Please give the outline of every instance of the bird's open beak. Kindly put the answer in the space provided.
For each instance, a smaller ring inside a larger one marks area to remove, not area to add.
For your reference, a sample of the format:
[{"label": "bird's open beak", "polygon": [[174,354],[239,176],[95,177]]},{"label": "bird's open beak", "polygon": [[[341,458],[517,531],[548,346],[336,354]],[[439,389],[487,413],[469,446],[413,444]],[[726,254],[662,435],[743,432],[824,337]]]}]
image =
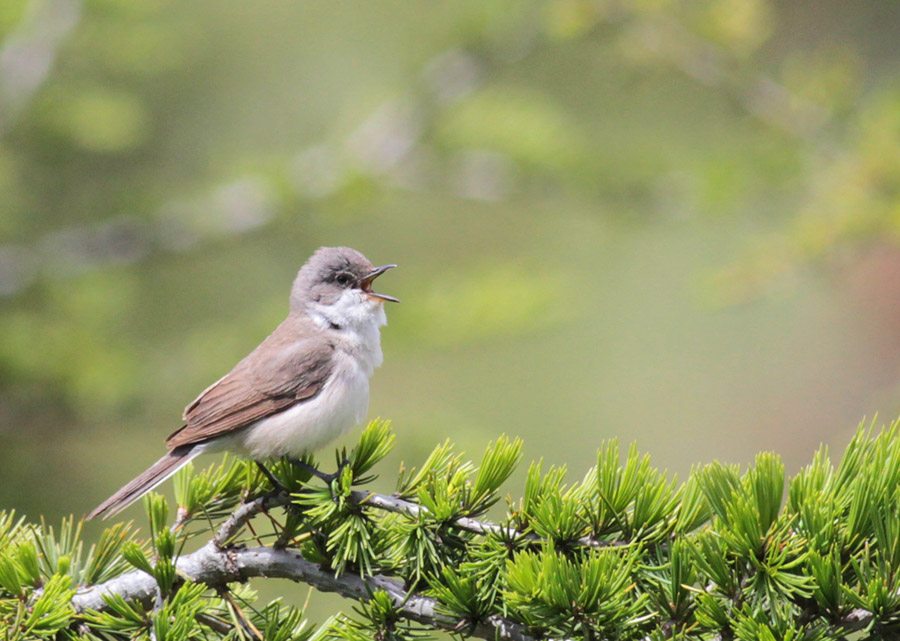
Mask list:
[{"label": "bird's open beak", "polygon": [[376,268],[362,279],[361,285],[361,289],[370,297],[385,301],[396,302],[401,302],[396,298],[388,295],[377,293],[372,291],[372,281],[379,276],[390,269],[397,267],[397,264],[388,264]]}]

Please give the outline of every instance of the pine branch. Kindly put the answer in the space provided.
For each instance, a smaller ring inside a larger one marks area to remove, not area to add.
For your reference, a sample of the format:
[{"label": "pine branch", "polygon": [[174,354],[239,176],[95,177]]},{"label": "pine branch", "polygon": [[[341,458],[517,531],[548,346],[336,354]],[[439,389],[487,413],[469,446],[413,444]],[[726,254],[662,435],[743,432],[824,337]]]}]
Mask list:
[{"label": "pine branch", "polygon": [[[397,497],[360,490],[352,490],[350,497],[355,504],[361,506],[365,505],[390,512],[404,514],[414,518],[429,514],[428,509],[421,505]],[[511,527],[506,527],[468,517],[460,517],[453,520],[452,524],[459,529],[479,535],[494,534],[509,538],[522,537],[528,541],[539,542],[544,540],[538,535],[531,532],[523,532]],[[585,536],[576,540],[577,544],[586,547],[598,548],[614,546],[621,543],[612,541],[601,541]]]},{"label": "pine branch", "polygon": [[[252,517],[266,509],[288,503],[285,495],[261,497],[243,504],[220,528],[215,538],[197,551],[179,558],[176,564],[179,575],[214,588],[237,582],[242,584],[252,578],[280,578],[308,584],[323,592],[332,592],[357,601],[367,601],[375,591],[382,590],[388,594],[402,617],[429,627],[449,630],[458,629],[466,623],[438,612],[436,599],[414,593],[409,596],[400,581],[380,575],[363,578],[356,574],[346,573],[338,576],[331,570],[306,560],[297,551],[264,546],[249,548],[232,548],[219,546],[216,541],[226,541],[237,533]],[[104,611],[109,609],[103,596],[116,594],[127,601],[137,601],[147,608],[152,607],[157,594],[157,581],[149,574],[136,570],[76,594],[70,603],[77,612],[89,610]],[[511,641],[536,641],[526,627],[498,615],[493,615],[465,630],[473,637]],[[858,607],[833,624],[838,628],[848,632],[863,630],[869,626],[875,615]],[[354,500],[387,509],[394,508],[398,511],[413,503],[378,494],[356,491]],[[490,530],[494,525],[477,522]]]},{"label": "pine branch", "polygon": [[[454,629],[460,625],[460,621],[437,612],[437,600],[418,594],[407,595],[399,581],[380,575],[364,578],[348,572],[337,577],[333,571],[306,560],[297,551],[264,546],[249,548],[224,548],[211,541],[202,548],[178,559],[176,565],[178,573],[191,580],[214,588],[259,577],[287,579],[308,584],[321,591],[333,592],[358,601],[367,601],[376,590],[383,590],[388,594],[401,615],[405,618],[433,628]],[[153,577],[143,571],[133,571],[76,594],[70,603],[78,613],[88,610],[105,611],[110,609],[103,596],[117,594],[127,601],[137,601],[147,608],[152,607],[157,591],[157,583]],[[500,639],[510,641],[534,641],[525,627],[501,616],[494,615],[470,628],[472,636],[484,639]],[[241,513],[241,517],[232,517],[235,522],[254,509],[259,509],[262,502],[258,500],[243,505],[235,514]]]},{"label": "pine branch", "polygon": [[[214,539],[222,545],[232,538],[255,516],[269,509],[290,504],[290,498],[285,492],[257,498],[244,504],[229,517],[220,527]],[[367,506],[393,513],[404,514],[414,518],[429,514],[428,509],[419,504],[394,496],[361,490],[352,490],[349,497],[356,506]],[[544,540],[538,535],[531,532],[522,532],[516,529],[468,517],[460,517],[453,520],[452,524],[459,529],[479,535],[495,534],[508,538],[521,537],[529,541],[538,543]],[[621,545],[619,541],[600,541],[586,536],[578,539],[576,543],[584,547],[599,548]]]},{"label": "pine branch", "polygon": [[257,515],[272,508],[290,504],[290,496],[283,491],[276,494],[262,496],[244,503],[232,513],[230,517],[221,524],[212,542],[217,546],[222,547],[242,530],[245,525]]},{"label": "pine branch", "polygon": [[[369,638],[414,638],[421,627],[489,639],[532,641],[549,638],[643,640],[679,637],[710,640],[795,638],[838,641],[860,630],[887,640],[900,638],[900,514],[894,489],[900,484],[900,421],[877,435],[861,427],[836,467],[822,452],[788,484],[778,456],[763,452],[748,471],[716,463],[697,469],[679,489],[632,447],[622,463],[616,442],[604,445],[582,484],[564,485],[564,470],[531,466],[519,510],[527,516],[528,530],[512,517],[500,525],[457,514],[484,514],[517,456],[517,445],[501,439],[490,445],[480,467],[461,461],[446,444],[439,446],[413,479],[400,483],[408,494],[393,496],[353,488],[389,450],[392,438],[384,423],[369,425],[330,487],[305,485],[309,477],[282,461],[277,480],[289,489],[235,505],[242,493],[261,489],[252,466],[230,462],[195,474],[188,468],[178,486],[180,508],[171,527],[165,497],[151,493],[145,501],[151,538],[138,542],[125,526],[113,526],[85,553],[77,524],[31,526],[0,512],[0,631],[16,641],[65,629],[186,641],[211,630],[224,637],[245,628],[260,638],[308,637],[301,611],[273,601],[261,609],[244,608],[257,600],[246,583],[253,578],[284,578],[356,600],[359,618],[337,617],[320,629],[321,635],[357,641]],[[194,512],[210,519],[209,541],[194,553],[178,556],[178,545],[199,532],[184,531]],[[640,544],[613,547],[564,545],[584,532],[621,532]],[[274,523],[272,545],[262,543],[250,521],[263,513]],[[265,513],[274,506],[288,509],[283,521]]]},{"label": "pine branch", "polygon": [[[340,577],[332,571],[306,560],[296,551],[274,547],[234,548],[226,545],[256,516],[270,509],[290,504],[291,498],[285,491],[259,497],[241,504],[219,527],[214,538],[202,548],[177,560],[176,567],[182,577],[214,588],[237,582],[242,583],[252,578],[283,578],[308,584],[322,591],[333,592],[358,601],[365,601],[377,590],[385,590],[403,618],[434,628],[460,629],[466,622],[438,613],[436,600],[420,594],[408,595],[399,581],[380,575],[363,578],[356,574],[344,572]],[[158,594],[156,580],[149,574],[136,570],[76,594],[72,601],[73,608],[80,613],[87,610],[104,611],[109,608],[103,596],[117,595],[128,601],[136,601],[151,609]],[[526,627],[498,615],[493,615],[465,629],[476,638],[516,641],[534,641]],[[407,515],[416,518],[429,513],[426,507],[397,497],[361,490],[353,490],[349,498],[355,504]],[[452,522],[457,528],[480,535],[491,533],[510,537],[523,536],[529,540],[542,541],[539,536],[468,517],[460,517]],[[587,547],[603,547],[610,544],[583,537],[578,543]]]}]

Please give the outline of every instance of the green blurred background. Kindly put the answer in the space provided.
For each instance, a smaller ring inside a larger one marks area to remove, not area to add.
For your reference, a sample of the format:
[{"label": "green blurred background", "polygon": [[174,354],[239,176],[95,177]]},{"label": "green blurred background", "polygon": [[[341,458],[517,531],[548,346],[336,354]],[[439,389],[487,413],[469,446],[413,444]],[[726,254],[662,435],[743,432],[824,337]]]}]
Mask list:
[{"label": "green blurred background", "polygon": [[775,450],[795,472],[822,441],[838,452],[863,416],[890,422],[900,411],[900,5],[894,0],[591,0],[410,2],[2,0],[0,15],[0,506],[54,522],[67,513],[83,514],[158,457],[185,404],[261,340],[285,315],[290,282],[302,262],[320,245],[350,244],[378,263],[399,262],[379,287],[400,298],[383,333],[385,364],[373,379],[371,415],[393,418],[399,446],[382,469],[385,488],[401,460],[415,463],[447,436],[475,457],[501,431],[524,438],[526,460],[542,457],[582,475],[601,440],[616,436],[651,453],[655,464],[684,476],[692,465],[716,459],[744,464],[759,450]]}]

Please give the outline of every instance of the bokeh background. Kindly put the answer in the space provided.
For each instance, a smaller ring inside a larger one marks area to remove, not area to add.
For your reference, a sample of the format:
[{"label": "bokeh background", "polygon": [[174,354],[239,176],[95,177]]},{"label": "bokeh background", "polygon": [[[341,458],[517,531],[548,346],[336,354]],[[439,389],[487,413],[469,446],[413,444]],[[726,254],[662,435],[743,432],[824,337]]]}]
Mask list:
[{"label": "bokeh background", "polygon": [[794,473],[822,442],[839,452],[864,416],[888,423],[900,413],[900,6],[895,0],[602,0],[378,2],[107,0],[3,0],[0,4],[0,505],[35,518],[83,514],[158,457],[185,404],[259,342],[284,317],[291,278],[319,245],[345,244],[400,267],[379,281],[381,290],[402,298],[383,333],[385,364],[373,380],[371,415],[393,418],[399,446],[382,470],[387,485],[400,461],[416,462],[447,436],[475,456],[502,431],[523,437],[525,460],[541,457],[582,475],[601,440],[616,436],[652,454],[654,464],[684,476],[692,465],[716,459],[746,464],[758,450],[775,450]]}]

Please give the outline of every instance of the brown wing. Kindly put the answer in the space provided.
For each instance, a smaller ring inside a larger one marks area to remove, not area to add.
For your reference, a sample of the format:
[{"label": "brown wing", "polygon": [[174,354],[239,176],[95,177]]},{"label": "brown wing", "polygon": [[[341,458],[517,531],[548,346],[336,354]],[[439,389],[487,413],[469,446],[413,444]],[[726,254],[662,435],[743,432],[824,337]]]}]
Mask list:
[{"label": "brown wing", "polygon": [[282,411],[295,404],[312,398],[322,389],[332,370],[334,346],[321,340],[303,339],[284,342],[276,331],[228,374],[201,393],[186,409],[183,418],[186,424],[168,437],[167,444],[170,448],[203,442],[247,426],[258,420]]}]

